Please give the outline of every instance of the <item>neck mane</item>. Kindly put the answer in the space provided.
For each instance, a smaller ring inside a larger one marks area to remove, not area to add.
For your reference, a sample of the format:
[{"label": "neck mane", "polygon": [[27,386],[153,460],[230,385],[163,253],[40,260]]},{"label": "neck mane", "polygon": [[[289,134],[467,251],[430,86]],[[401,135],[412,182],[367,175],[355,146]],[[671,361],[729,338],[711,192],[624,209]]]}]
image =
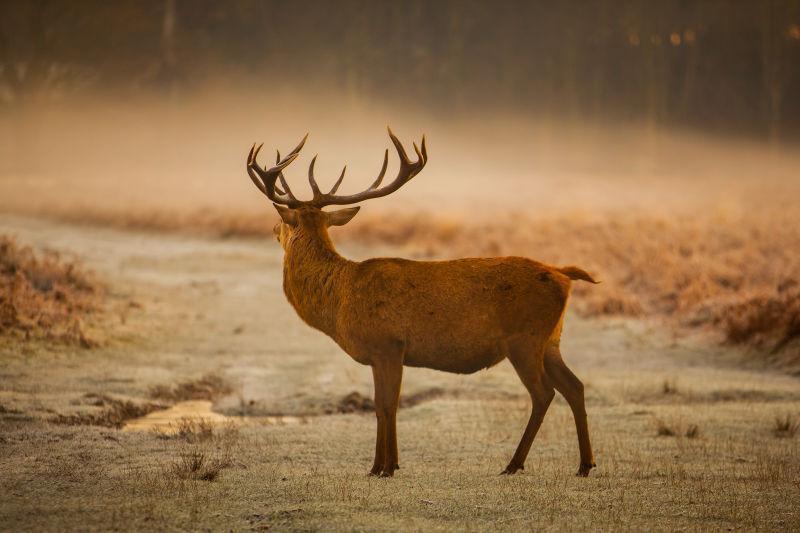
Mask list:
[{"label": "neck mane", "polygon": [[296,229],[294,234],[286,249],[284,260],[284,271],[283,284],[285,295],[300,317],[311,326],[335,338],[336,328],[336,320],[341,300],[341,282],[345,276],[351,262],[339,255],[328,235],[327,229],[321,224],[310,226],[302,225]]}]

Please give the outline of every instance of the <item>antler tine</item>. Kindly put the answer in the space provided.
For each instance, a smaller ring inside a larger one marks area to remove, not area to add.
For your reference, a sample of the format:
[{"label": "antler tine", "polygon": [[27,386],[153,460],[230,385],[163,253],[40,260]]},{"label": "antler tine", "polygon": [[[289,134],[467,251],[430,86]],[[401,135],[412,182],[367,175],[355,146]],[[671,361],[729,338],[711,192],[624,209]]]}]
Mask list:
[{"label": "antler tine", "polygon": [[[291,192],[282,175],[283,169],[296,159],[308,136],[307,133],[296,148],[281,160],[278,152],[278,160],[275,166],[269,169],[261,168],[257,162],[257,157],[263,144],[260,145],[256,148],[254,144],[248,155],[247,164],[248,175],[261,192],[274,202],[289,206],[297,205],[298,201]],[[276,180],[280,178],[286,193],[276,186]]]},{"label": "antler tine", "polygon": [[388,165],[388,154],[389,152],[387,148],[385,151],[383,163],[379,174],[375,181],[371,184],[368,190],[373,190],[377,188],[381,183],[385,175]]},{"label": "antler tine", "polygon": [[[256,144],[254,143],[249,152],[247,162],[247,171],[249,176],[253,182],[262,193],[266,195],[267,193],[265,187],[257,175],[251,167],[252,163],[255,160],[254,153],[257,154]],[[259,151],[262,145],[263,147],[263,142],[258,148]]]},{"label": "antler tine", "polygon": [[[280,161],[280,151],[278,150],[276,150],[276,163],[277,165]],[[277,192],[280,194],[285,194],[285,192],[280,188],[276,185],[275,187]]]},{"label": "antler tine", "polygon": [[314,168],[316,160],[319,155],[315,155],[311,162],[309,166],[308,175],[309,183],[313,193],[313,201],[318,200],[322,195],[314,176]]},{"label": "antler tine", "polygon": [[297,199],[292,192],[282,172],[278,176],[281,183],[282,188],[285,190],[285,194],[293,201],[297,201]]},{"label": "antler tine", "polygon": [[401,164],[410,164],[407,154],[402,144],[392,131],[390,127],[386,126],[391,140],[396,148],[396,149],[401,160]]},{"label": "antler tine", "polygon": [[347,167],[346,164],[343,168],[339,177],[333,186],[330,190],[328,194],[331,195],[335,194],[342,182],[344,178]]},{"label": "antler tine", "polygon": [[[417,155],[417,161],[410,161],[403,145],[391,130],[387,127],[390,138],[396,149],[401,164],[396,178],[389,184],[379,188],[385,174],[388,163],[388,150],[385,151],[383,164],[379,176],[367,190],[352,195],[338,196],[332,193],[319,196],[315,193],[313,204],[317,207],[322,207],[328,205],[342,205],[351,204],[374,198],[385,196],[397,190],[420,172],[427,162],[427,149],[424,135],[420,148],[414,143],[414,148]],[[313,188],[316,183],[311,183]]]},{"label": "antler tine", "polygon": [[299,154],[300,151],[303,147],[310,133],[306,133],[302,140],[300,142],[295,148],[294,150],[287,155],[287,157]]},{"label": "antler tine", "polygon": [[[281,171],[278,177],[281,183],[281,185],[285,193],[281,189],[276,186],[276,190],[281,194],[286,194],[291,200],[296,202],[297,199],[292,192],[284,175]],[[279,150],[276,150],[276,163],[280,162],[280,154]]]}]

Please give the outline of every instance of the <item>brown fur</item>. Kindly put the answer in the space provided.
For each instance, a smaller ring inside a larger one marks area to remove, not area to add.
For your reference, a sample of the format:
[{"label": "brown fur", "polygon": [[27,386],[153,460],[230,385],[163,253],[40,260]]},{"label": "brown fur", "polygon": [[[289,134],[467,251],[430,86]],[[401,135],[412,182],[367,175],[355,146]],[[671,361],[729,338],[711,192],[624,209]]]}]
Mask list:
[{"label": "brown fur", "polygon": [[284,292],[301,319],[331,337],[353,359],[374,369],[376,414],[378,419],[375,460],[370,474],[391,476],[398,466],[395,420],[404,365],[466,374],[490,367],[508,357],[531,395],[535,407],[518,449],[504,473],[520,471],[555,389],[564,395],[574,412],[581,454],[580,475],[586,475],[594,464],[587,430],[582,384],[564,364],[559,351],[560,330],[573,278],[595,282],[589,274],[576,267],[555,268],[523,257],[479,258],[424,262],[393,258],[378,258],[360,262],[349,261],[337,253],[328,235],[327,226],[347,223],[359,209],[353,208],[330,213],[308,206],[291,209],[276,205],[284,222],[275,227],[275,233],[284,248]]}]

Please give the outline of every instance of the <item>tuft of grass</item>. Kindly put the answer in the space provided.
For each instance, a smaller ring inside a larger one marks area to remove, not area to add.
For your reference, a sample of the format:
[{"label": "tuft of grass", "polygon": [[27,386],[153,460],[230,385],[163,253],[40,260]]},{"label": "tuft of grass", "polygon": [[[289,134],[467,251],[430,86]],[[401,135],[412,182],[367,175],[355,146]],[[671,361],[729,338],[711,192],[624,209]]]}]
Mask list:
[{"label": "tuft of grass", "polygon": [[795,436],[800,428],[800,419],[791,416],[788,414],[782,417],[776,417],[773,429],[773,434],[779,438],[790,438]]},{"label": "tuft of grass", "polygon": [[104,291],[100,285],[74,261],[67,261],[54,251],[36,255],[30,247],[19,245],[15,239],[6,235],[0,235],[0,335],[20,337],[25,340],[39,338],[60,343],[74,344],[86,348],[96,347],[99,343],[87,334],[84,321],[88,316],[100,311]]},{"label": "tuft of grass", "polygon": [[217,398],[233,392],[232,386],[221,376],[214,374],[205,374],[199,378],[185,381],[172,385],[158,385],[151,388],[149,394],[151,398],[173,402],[193,400],[213,400]]},{"label": "tuft of grass", "polygon": [[675,436],[679,433],[673,426],[669,425],[663,420],[660,419],[656,421],[656,431],[658,436]]},{"label": "tuft of grass", "polygon": [[685,435],[686,438],[693,439],[698,438],[700,435],[699,426],[696,424],[690,424],[686,430]]},{"label": "tuft of grass", "polygon": [[[375,407],[373,399],[362,394],[356,391],[354,391],[342,397],[336,405],[334,409],[327,409],[328,412],[346,413],[367,412],[374,412]],[[409,408],[447,395],[447,391],[439,387],[434,387],[416,393],[402,396],[399,403],[399,408]]]},{"label": "tuft of grass", "polygon": [[369,412],[373,412],[375,408],[374,400],[356,391],[354,391],[341,398],[336,407],[336,412],[341,413]]},{"label": "tuft of grass", "polygon": [[232,464],[229,458],[210,455],[203,451],[199,450],[193,450],[182,454],[179,459],[172,465],[169,471],[171,474],[180,479],[185,479],[206,481],[213,482],[218,478],[222,470],[228,467]]},{"label": "tuft of grass", "polygon": [[662,393],[665,395],[672,395],[677,394],[678,390],[676,382],[674,379],[665,379],[662,385]]},{"label": "tuft of grass", "polygon": [[153,431],[157,437],[165,440],[174,439],[183,440],[190,443],[196,443],[203,442],[217,438],[231,438],[238,435],[238,426],[231,422],[219,425],[213,423],[208,419],[200,417],[186,417],[171,425],[166,429],[155,428]]}]

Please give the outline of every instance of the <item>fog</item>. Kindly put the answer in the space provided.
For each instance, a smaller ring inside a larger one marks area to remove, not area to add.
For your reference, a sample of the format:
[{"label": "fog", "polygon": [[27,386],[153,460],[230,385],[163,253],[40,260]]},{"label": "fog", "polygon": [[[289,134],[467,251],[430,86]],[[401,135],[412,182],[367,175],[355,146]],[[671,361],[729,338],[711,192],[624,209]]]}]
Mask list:
[{"label": "fog", "polygon": [[[253,186],[245,172],[246,155],[253,142],[262,143],[261,165],[272,164],[276,148],[288,152],[307,131],[311,135],[299,159],[285,172],[297,195],[310,195],[306,177],[309,160],[319,153],[316,174],[321,184],[330,186],[346,163],[347,172],[342,191],[353,192],[365,188],[378,173],[384,149],[391,148],[385,126],[390,125],[409,149],[425,134],[431,159],[421,174],[390,198],[369,201],[369,210],[469,211],[486,216],[497,210],[520,211],[532,216],[601,209],[691,211],[698,208],[747,209],[774,202],[797,184],[798,153],[790,147],[775,147],[758,141],[649,127],[645,124],[609,125],[543,117],[513,116],[476,110],[473,114],[443,118],[381,102],[355,102],[329,94],[295,91],[243,90],[215,88],[176,99],[149,99],[133,102],[92,102],[32,109],[4,117],[0,137],[2,169],[0,207],[25,212],[100,210],[210,210],[234,212],[266,209],[267,201]],[[390,149],[389,177],[397,167],[397,153]]]},{"label": "fog", "polygon": [[[224,7],[212,3],[153,0],[136,2],[70,4],[56,1],[3,3],[0,20],[0,208],[25,212],[139,211],[170,213],[180,211],[256,212],[267,205],[243,171],[247,151],[253,142],[265,143],[261,164],[271,163],[275,149],[290,150],[307,131],[311,136],[302,155],[285,173],[299,194],[308,193],[305,178],[308,161],[318,152],[317,177],[330,184],[345,164],[349,165],[343,192],[367,187],[380,167],[382,151],[390,145],[385,129],[389,124],[409,148],[426,133],[431,158],[424,172],[390,198],[370,201],[369,209],[467,213],[474,218],[511,210],[533,216],[613,210],[636,210],[692,213],[700,209],[745,210],[770,206],[791,197],[796,185],[798,104],[793,96],[800,87],[800,12],[792,2],[686,5],[668,2],[646,8],[635,2],[565,2],[553,7],[526,2],[410,3],[403,7],[353,0],[337,4],[236,1]],[[389,175],[398,163],[392,150]]]}]

